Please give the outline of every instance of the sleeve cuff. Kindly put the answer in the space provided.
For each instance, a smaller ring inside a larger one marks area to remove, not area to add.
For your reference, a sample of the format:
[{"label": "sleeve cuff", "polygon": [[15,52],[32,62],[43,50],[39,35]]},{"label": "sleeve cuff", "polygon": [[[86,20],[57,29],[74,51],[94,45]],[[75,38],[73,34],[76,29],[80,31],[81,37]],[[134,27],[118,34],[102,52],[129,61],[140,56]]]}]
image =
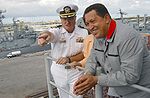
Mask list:
[{"label": "sleeve cuff", "polygon": [[108,79],[107,75],[103,74],[102,73],[99,77],[98,75],[98,80],[97,84],[101,85],[102,86],[108,86]]}]

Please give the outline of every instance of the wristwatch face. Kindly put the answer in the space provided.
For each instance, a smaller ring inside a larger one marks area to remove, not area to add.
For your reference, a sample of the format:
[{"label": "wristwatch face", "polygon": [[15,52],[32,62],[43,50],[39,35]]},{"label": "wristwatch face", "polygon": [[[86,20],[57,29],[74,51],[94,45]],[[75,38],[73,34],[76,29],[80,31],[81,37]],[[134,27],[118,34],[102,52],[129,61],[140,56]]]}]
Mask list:
[{"label": "wristwatch face", "polygon": [[71,69],[71,66],[67,65],[66,64],[65,69]]}]

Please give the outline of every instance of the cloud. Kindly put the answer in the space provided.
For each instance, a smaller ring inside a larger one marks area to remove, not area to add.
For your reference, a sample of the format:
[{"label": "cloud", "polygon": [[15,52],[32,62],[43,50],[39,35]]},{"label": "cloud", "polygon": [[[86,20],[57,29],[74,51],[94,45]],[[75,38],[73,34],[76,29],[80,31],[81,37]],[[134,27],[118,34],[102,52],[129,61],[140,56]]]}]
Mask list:
[{"label": "cloud", "polygon": [[59,6],[66,4],[68,4],[72,3],[78,5],[79,9],[78,13],[81,14],[82,14],[86,7],[94,3],[103,3],[109,9],[110,13],[114,15],[115,16],[120,16],[117,13],[119,12],[119,8],[120,9],[125,12],[129,14],[127,15],[134,14],[150,14],[149,9],[150,9],[149,4],[150,6],[150,1],[148,0],[0,0],[0,10],[6,9],[8,11],[5,14],[10,17],[12,17],[17,16],[15,17],[24,16],[38,16],[57,15],[56,10]]}]

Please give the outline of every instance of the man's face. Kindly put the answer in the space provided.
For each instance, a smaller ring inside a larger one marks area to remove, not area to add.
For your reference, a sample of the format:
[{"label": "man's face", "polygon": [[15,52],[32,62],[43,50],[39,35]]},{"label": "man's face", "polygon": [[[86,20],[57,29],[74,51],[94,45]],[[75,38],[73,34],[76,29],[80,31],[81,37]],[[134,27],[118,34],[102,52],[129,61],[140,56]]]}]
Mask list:
[{"label": "man's face", "polygon": [[85,15],[84,19],[85,17],[85,23],[87,27],[87,28],[90,32],[91,33],[97,38],[102,38],[106,37],[108,28],[108,23],[105,21],[107,21],[104,16],[104,18],[103,18],[97,15],[96,11],[94,10],[91,11],[86,14]]},{"label": "man's face", "polygon": [[73,31],[75,27],[76,19],[75,15],[74,17],[68,18],[61,18],[61,22],[63,27],[70,33],[73,32]]}]

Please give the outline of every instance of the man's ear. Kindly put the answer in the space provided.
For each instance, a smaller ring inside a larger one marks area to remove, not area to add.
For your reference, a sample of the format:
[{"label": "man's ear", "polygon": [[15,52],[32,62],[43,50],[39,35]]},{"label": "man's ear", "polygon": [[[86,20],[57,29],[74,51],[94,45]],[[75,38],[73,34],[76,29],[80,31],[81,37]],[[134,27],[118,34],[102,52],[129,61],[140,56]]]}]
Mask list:
[{"label": "man's ear", "polygon": [[110,18],[110,17],[107,13],[104,17],[105,20],[107,24],[109,24],[111,19]]}]

